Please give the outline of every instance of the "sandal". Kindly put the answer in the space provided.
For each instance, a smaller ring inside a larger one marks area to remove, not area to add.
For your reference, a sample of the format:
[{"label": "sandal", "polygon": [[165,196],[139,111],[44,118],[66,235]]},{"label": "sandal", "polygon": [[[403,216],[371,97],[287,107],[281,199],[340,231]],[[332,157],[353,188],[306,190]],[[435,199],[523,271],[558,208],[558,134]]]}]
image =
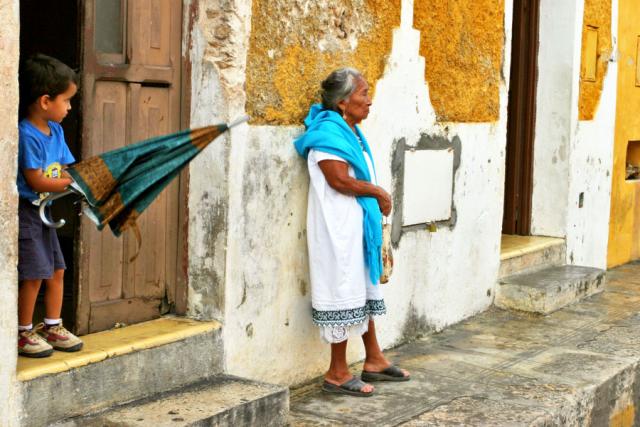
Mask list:
[{"label": "sandal", "polygon": [[392,365],[387,368],[379,372],[371,372],[363,370],[361,376],[362,380],[367,382],[384,381],[392,381],[397,382],[410,380],[410,375],[405,376],[402,370],[394,365]]},{"label": "sandal", "polygon": [[322,386],[322,390],[329,393],[344,394],[360,397],[368,397],[374,394],[374,391],[366,392],[361,391],[366,384],[361,380],[354,375],[351,379],[340,385],[330,383],[325,380]]}]

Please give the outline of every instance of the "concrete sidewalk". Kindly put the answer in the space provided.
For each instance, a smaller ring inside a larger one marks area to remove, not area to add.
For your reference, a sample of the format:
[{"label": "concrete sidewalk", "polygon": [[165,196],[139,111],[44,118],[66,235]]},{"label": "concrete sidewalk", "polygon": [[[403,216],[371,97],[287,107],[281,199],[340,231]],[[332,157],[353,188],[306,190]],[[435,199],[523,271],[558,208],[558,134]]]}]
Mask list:
[{"label": "concrete sidewalk", "polygon": [[412,372],[412,381],[405,383],[376,383],[377,394],[370,398],[358,398],[323,394],[320,390],[320,381],[292,392],[290,421],[293,426],[373,425],[377,426],[486,425],[510,426],[515,425],[623,426],[640,425],[640,412],[637,408],[640,399],[640,263],[633,263],[608,271],[605,292],[544,317],[492,309],[480,315],[419,341],[397,348],[387,354],[396,363]]}]

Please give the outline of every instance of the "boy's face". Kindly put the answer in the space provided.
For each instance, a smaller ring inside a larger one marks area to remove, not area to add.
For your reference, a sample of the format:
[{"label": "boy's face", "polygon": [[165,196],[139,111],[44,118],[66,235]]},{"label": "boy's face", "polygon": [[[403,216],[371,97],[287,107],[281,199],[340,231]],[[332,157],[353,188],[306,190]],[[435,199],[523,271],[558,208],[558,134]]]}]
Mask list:
[{"label": "boy's face", "polygon": [[77,87],[75,83],[70,83],[69,86],[65,92],[61,93],[54,98],[52,98],[48,95],[43,95],[40,99],[40,104],[42,109],[46,115],[46,119],[52,121],[59,123],[67,116],[68,112],[71,108],[71,104],[70,101],[77,92]]}]

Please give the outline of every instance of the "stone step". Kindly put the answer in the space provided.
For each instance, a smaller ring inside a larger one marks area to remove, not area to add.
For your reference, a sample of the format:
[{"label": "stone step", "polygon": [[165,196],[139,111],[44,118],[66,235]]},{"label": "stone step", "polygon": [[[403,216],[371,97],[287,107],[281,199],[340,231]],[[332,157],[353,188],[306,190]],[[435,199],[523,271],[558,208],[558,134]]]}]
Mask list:
[{"label": "stone step", "polygon": [[55,424],[54,427],[92,427],[115,426],[123,427],[134,426],[146,427],[177,426],[281,426],[287,423],[289,408],[289,388],[221,375],[206,381],[155,397],[114,408],[98,414],[71,419]]},{"label": "stone step", "polygon": [[509,276],[501,279],[496,291],[495,305],[501,308],[543,314],[548,314],[591,295],[603,291],[605,282],[605,271],[600,269],[580,266],[554,266],[526,273]]},{"label": "stone step", "polygon": [[21,422],[23,426],[43,426],[74,416],[79,416],[195,383],[222,373],[223,365],[220,323],[214,322],[199,322],[182,318],[163,318],[123,328],[84,336],[85,347],[80,353],[55,353],[48,359],[20,359],[18,369],[19,386],[21,390],[23,408]]},{"label": "stone step", "polygon": [[565,264],[566,260],[566,245],[564,239],[544,237],[529,237],[530,242],[522,244],[515,244],[513,248],[511,247],[501,251],[501,260],[498,278],[502,278],[516,274],[552,266],[557,266]]}]

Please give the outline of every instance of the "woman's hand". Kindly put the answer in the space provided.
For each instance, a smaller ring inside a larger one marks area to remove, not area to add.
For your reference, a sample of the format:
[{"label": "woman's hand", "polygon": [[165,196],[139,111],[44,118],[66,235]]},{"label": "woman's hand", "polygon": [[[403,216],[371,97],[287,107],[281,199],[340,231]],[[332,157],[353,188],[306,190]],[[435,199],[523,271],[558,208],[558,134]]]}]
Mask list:
[{"label": "woman's hand", "polygon": [[387,217],[391,211],[392,205],[391,196],[382,188],[366,181],[357,180],[349,175],[348,170],[349,165],[345,162],[334,160],[321,160],[318,164],[328,183],[335,190],[343,194],[351,196],[364,196],[375,197],[378,202],[381,212]]},{"label": "woman's hand", "polygon": [[390,194],[380,187],[376,187],[379,189],[379,193],[376,197],[381,211],[384,216],[388,216],[390,214],[392,207],[392,200]]}]

